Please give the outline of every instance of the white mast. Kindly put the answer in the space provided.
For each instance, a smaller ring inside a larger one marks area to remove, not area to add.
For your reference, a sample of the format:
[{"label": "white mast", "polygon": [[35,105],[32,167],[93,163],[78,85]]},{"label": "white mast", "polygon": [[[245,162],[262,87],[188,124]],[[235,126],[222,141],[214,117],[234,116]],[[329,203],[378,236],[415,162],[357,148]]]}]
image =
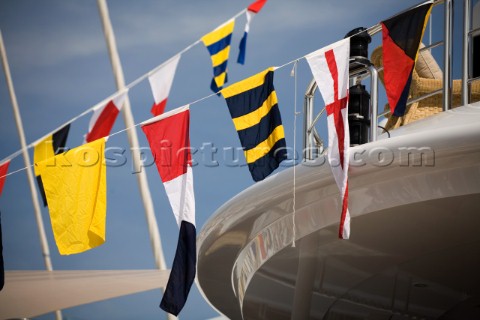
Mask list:
[{"label": "white mast", "polygon": [[[139,169],[137,175],[140,191],[144,206],[154,256],[157,269],[166,270],[166,265],[163,253],[157,222],[155,217],[153,205],[146,175],[144,170],[141,170],[141,161],[139,153],[134,151],[139,150],[138,138],[136,128],[127,131],[130,145],[133,151],[132,156],[134,167]],[[122,68],[119,57],[114,34],[109,15],[106,0],[97,0],[104,31],[117,88],[119,90],[125,89],[125,82]],[[129,98],[127,95],[122,111],[124,121],[127,128],[134,127],[135,124],[131,110]],[[167,314],[167,319],[177,319],[173,315]]]},{"label": "white mast", "polygon": [[[38,199],[38,195],[34,180],[34,176],[32,172],[31,163],[26,142],[23,125],[13,84],[10,71],[6,52],[1,31],[0,32],[0,54],[2,58],[2,64],[3,62],[5,76],[13,109],[23,155],[30,188],[31,192],[31,196],[38,228],[43,256],[45,265],[47,271],[52,271],[53,269],[51,261],[48,243],[42,218],[40,204]],[[60,310],[56,310],[56,320],[62,320],[62,314]]]}]

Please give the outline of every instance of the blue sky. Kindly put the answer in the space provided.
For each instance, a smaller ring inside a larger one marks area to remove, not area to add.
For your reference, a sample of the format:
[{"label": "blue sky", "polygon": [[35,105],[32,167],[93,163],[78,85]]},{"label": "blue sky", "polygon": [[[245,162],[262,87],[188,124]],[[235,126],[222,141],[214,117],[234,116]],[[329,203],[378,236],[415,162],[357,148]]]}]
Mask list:
[{"label": "blue sky", "polygon": [[[24,0],[1,0],[0,5],[0,23],[28,143],[35,141],[115,92],[115,85],[96,1]],[[342,38],[350,30],[360,26],[369,27],[416,3],[410,0],[406,1],[354,0],[323,1],[319,0],[270,0],[252,22],[247,47],[246,66],[237,65],[238,44],[243,33],[245,19],[243,15],[236,20],[229,63],[229,84],[233,83],[270,67],[283,65]],[[223,1],[110,0],[108,5],[127,84],[154,68],[230,18],[249,4],[251,0]],[[143,207],[129,156],[125,166],[107,168],[107,240],[103,246],[78,255],[60,256],[54,241],[47,209],[42,210],[54,269],[151,269],[155,267]],[[240,191],[253,184],[242,155],[237,153],[238,161],[234,161],[232,150],[240,146],[224,100],[215,96],[191,105],[191,145],[199,150],[192,157],[199,163],[194,168],[194,176],[198,233],[217,208]],[[44,268],[36,223],[25,171],[8,176],[0,202],[2,218],[5,270],[40,270]],[[169,98],[167,111],[212,94],[209,88],[212,74],[211,61],[206,49],[201,43],[182,55]],[[147,292],[64,310],[64,316],[70,319],[157,319],[164,316],[158,306],[162,292],[155,290]],[[178,230],[156,168],[152,166],[146,168],[167,265],[171,266],[177,242]],[[286,133],[287,145],[293,148],[295,84],[290,65],[276,71],[274,81]],[[0,160],[21,148],[5,80],[0,76]],[[129,95],[136,124],[151,117],[149,111],[153,101],[148,81],[144,81],[130,90]],[[194,287],[181,316],[186,319],[205,319],[218,316]],[[67,147],[75,147],[81,144],[87,129],[90,114],[71,124]],[[300,60],[298,66],[298,92],[296,100],[298,111],[302,110],[304,90],[312,77],[305,60]],[[113,136],[108,142],[109,147],[129,148],[126,133]],[[10,172],[24,167],[22,156],[11,161]],[[297,119],[297,148],[301,147],[301,132],[302,116]],[[124,128],[123,118],[119,116],[112,133]],[[137,128],[141,147],[149,147],[143,133]],[[370,52],[381,42],[378,35],[370,47]],[[319,131],[326,141],[325,119]],[[40,319],[54,319],[50,313]]]}]

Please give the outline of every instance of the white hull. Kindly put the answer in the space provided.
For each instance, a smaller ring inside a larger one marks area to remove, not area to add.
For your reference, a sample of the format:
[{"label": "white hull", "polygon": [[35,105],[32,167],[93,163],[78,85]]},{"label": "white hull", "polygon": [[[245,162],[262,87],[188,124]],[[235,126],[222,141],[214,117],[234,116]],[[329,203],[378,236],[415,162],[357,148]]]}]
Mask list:
[{"label": "white hull", "polygon": [[[386,319],[433,318],[456,319],[470,312],[480,312],[477,306],[480,298],[480,191],[480,104],[453,109],[395,130],[389,140],[384,133],[378,141],[351,148],[351,167],[349,173],[349,206],[351,217],[351,240],[339,240],[337,236],[340,212],[340,197],[329,166],[322,156],[312,165],[297,165],[296,170],[296,211],[293,215],[293,167],[272,176],[244,191],[222,206],[203,228],[198,238],[198,283],[209,301],[229,318],[240,319],[243,311],[244,319]],[[406,147],[421,150],[425,156],[421,162],[419,152],[408,160]],[[297,246],[292,247],[294,237]]]}]

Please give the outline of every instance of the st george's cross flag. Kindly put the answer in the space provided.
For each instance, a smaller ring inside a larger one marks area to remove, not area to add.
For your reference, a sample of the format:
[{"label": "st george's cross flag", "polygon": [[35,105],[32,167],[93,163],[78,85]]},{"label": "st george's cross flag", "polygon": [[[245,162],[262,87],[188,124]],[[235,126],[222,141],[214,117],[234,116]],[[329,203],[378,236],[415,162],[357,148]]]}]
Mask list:
[{"label": "st george's cross flag", "polygon": [[176,252],[169,279],[160,306],[163,310],[174,315],[178,315],[185,304],[196,274],[196,238],[195,215],[195,205],[189,134],[189,107],[185,106],[173,110],[146,121],[141,125],[148,141],[159,173],[164,186],[177,223],[180,229]]},{"label": "st george's cross flag", "polygon": [[239,53],[238,57],[237,62],[238,63],[243,65],[245,63],[246,49],[246,45],[248,34],[250,30],[250,24],[254,16],[260,11],[267,1],[268,0],[258,0],[249,5],[249,6],[246,11],[246,17],[247,21],[245,26],[245,30],[239,46]]},{"label": "st george's cross flag", "polygon": [[88,132],[85,137],[85,142],[89,143],[98,139],[108,136],[124,103],[127,96],[127,90],[119,94],[105,104],[101,104],[97,106],[93,109],[93,114],[90,120]]},{"label": "st george's cross flag", "polygon": [[347,38],[309,54],[306,57],[311,69],[326,106],[329,138],[328,158],[336,183],[341,193],[341,214],[339,232],[339,237],[343,239],[348,239],[350,235],[350,216],[348,208],[348,177],[349,159],[348,152],[350,143],[348,117],[348,99],[350,39]]},{"label": "st george's cross flag", "polygon": [[382,41],[384,76],[384,82],[391,114],[395,116],[400,117],[405,114],[409,91],[412,79],[412,75],[420,45],[433,4],[433,0],[417,6],[412,9],[381,22],[382,30]]},{"label": "st george's cross flag", "polygon": [[170,59],[164,63],[158,68],[149,73],[148,77],[154,99],[154,103],[151,109],[151,113],[155,116],[159,115],[163,113],[165,109],[170,91],[173,81],[178,63],[180,59],[181,55],[179,54]]}]

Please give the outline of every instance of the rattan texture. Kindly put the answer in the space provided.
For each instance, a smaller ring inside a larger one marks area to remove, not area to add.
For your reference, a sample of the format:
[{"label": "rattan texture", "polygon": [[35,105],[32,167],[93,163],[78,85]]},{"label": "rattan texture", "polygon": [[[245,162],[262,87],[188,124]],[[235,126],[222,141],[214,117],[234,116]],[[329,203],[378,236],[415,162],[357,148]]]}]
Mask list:
[{"label": "rattan texture", "polygon": [[[385,126],[385,130],[391,130],[415,121],[422,119],[443,111],[443,92],[440,93],[413,103],[407,106],[405,115],[401,117],[391,116],[389,112],[385,116],[388,120]],[[416,65],[412,74],[412,80],[409,95],[409,100],[417,98],[434,91],[441,89],[443,86],[443,80],[420,77],[417,71],[418,66]],[[453,80],[452,93],[452,109],[461,105],[461,97],[462,85],[461,80]],[[379,46],[372,52],[371,61],[377,69],[383,65],[383,55],[382,46]],[[471,82],[470,95],[470,103],[480,101],[480,81]],[[384,84],[384,74],[382,69],[378,74],[381,81]],[[385,106],[385,111],[390,110],[388,103]],[[427,51],[423,51],[422,54],[431,54]]]}]

